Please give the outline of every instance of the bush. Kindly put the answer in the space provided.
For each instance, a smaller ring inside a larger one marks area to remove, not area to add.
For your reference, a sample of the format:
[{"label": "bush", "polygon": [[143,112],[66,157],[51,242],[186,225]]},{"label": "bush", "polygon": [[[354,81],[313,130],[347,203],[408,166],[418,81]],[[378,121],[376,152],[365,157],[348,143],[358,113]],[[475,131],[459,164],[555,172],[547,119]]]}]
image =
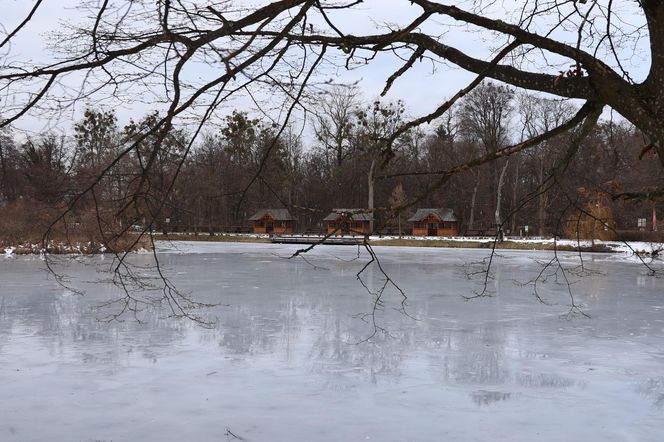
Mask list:
[{"label": "bush", "polygon": [[0,208],[0,250],[9,247],[16,247],[15,253],[36,253],[40,251],[45,234],[49,228],[47,249],[49,253],[97,253],[104,251],[120,253],[138,248],[150,248],[149,241],[143,238],[138,242],[138,235],[129,230],[125,231],[120,223],[113,223],[99,222],[94,211],[89,211],[69,214],[57,223],[52,225],[64,208],[49,206],[35,201],[21,200],[6,204]]},{"label": "bush", "polygon": [[651,231],[625,230],[621,230],[617,232],[618,234],[618,238],[623,241],[632,241],[651,242],[655,242],[664,243],[664,231],[659,231],[655,232]]}]

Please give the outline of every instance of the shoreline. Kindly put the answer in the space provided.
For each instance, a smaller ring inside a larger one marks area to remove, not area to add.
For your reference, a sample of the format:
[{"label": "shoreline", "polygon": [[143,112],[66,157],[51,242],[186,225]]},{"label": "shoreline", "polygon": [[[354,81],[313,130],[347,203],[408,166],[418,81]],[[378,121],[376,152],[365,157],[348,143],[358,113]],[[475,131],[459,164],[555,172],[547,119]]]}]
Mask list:
[{"label": "shoreline", "polygon": [[[495,244],[495,250],[551,251],[593,253],[629,253],[645,257],[664,256],[664,243],[577,240],[545,238],[509,238]],[[495,239],[487,237],[435,237],[389,236],[371,236],[369,240],[370,245],[376,247],[414,247],[439,248],[492,249]],[[52,241],[44,251],[41,243],[28,241],[13,245],[0,244],[0,250],[4,250],[5,257],[24,255],[40,255],[45,253],[57,255],[71,254],[80,255],[93,255],[113,252],[101,244],[82,241],[69,242],[61,241]],[[167,235],[161,234],[153,234],[154,241],[178,242],[183,241],[203,242],[258,243],[267,244],[271,243],[270,236],[262,234],[216,234],[172,233]],[[132,251],[138,252],[152,249],[147,238],[142,238],[133,250],[125,250],[121,247],[114,252],[121,253]]]},{"label": "shoreline", "polygon": [[[509,238],[501,242],[496,243],[496,250],[520,250],[595,253],[631,253],[643,256],[653,256],[664,255],[664,243],[630,242],[593,240],[578,240],[543,238]],[[371,246],[400,247],[457,248],[482,249],[491,249],[495,239],[487,237],[444,237],[438,238],[405,236],[401,237],[387,236],[382,237],[373,236],[369,239]],[[259,234],[214,234],[173,233],[168,235],[154,234],[155,241],[189,241],[212,242],[254,243],[271,243],[269,235]]]},{"label": "shoreline", "polygon": [[95,241],[74,240],[70,241],[62,240],[51,240],[45,245],[40,241],[25,241],[14,243],[4,241],[0,241],[0,252],[4,252],[5,257],[29,255],[42,255],[46,254],[55,255],[96,255],[108,253],[116,253],[120,254],[130,252],[135,252],[151,250],[150,244],[145,238],[141,238],[133,247],[129,247],[134,241],[122,242],[115,244],[109,248],[109,246]]}]

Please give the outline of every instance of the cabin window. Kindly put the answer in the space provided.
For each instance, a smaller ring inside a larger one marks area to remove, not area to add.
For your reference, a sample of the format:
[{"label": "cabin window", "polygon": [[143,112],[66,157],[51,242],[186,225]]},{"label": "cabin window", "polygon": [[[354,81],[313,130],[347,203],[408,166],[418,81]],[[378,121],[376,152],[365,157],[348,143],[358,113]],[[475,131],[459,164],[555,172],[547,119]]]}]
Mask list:
[{"label": "cabin window", "polygon": [[264,222],[260,220],[259,220],[255,222],[255,226],[258,227],[264,227]]}]

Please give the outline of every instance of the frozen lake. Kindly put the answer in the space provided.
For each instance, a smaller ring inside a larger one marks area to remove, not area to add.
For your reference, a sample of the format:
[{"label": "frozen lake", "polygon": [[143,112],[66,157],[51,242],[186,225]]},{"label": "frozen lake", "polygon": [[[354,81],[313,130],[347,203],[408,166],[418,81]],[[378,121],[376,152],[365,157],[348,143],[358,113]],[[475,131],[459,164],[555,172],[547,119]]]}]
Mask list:
[{"label": "frozen lake", "polygon": [[[74,286],[86,288],[86,296],[75,295],[54,283],[38,256],[0,259],[0,441],[440,441],[444,440],[483,441],[661,441],[664,433],[664,279],[649,276],[641,264],[615,256],[585,254],[586,276],[569,273],[576,302],[590,318],[578,314],[568,315],[570,299],[566,287],[550,277],[538,291],[549,306],[534,299],[532,286],[518,284],[536,277],[549,252],[500,252],[488,287],[493,297],[467,301],[462,298],[481,288],[481,266],[469,264],[487,257],[487,250],[404,248],[375,248],[385,270],[408,294],[407,316],[398,311],[402,297],[392,289],[385,290],[383,308],[376,312],[377,325],[387,331],[372,336],[371,316],[373,298],[354,277],[368,259],[366,252],[357,260],[357,247],[328,246],[315,249],[305,261],[283,259],[298,247],[266,244],[181,243],[175,248],[163,244],[159,260],[175,284],[198,300],[219,304],[200,313],[217,323],[209,330],[188,321],[166,318],[167,311],[151,308],[142,313],[143,324],[126,317],[124,322],[103,323],[98,320],[108,313],[95,307],[119,294],[117,288],[97,281],[110,263],[109,257],[59,264]],[[368,288],[377,291],[384,277],[374,265],[363,274]],[[566,253],[561,260],[565,267],[578,266],[578,257]],[[150,264],[150,254],[132,256],[135,264]]]}]

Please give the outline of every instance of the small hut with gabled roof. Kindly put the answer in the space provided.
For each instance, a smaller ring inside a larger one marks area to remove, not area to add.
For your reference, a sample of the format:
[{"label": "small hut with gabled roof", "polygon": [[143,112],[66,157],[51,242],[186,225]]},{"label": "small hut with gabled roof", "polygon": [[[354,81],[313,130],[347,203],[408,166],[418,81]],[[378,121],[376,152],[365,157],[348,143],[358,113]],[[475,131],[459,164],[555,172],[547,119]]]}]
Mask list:
[{"label": "small hut with gabled roof", "polygon": [[414,236],[457,236],[459,233],[459,222],[453,210],[449,208],[427,208],[423,209],[418,209],[414,216],[407,220],[413,223],[413,227],[412,232]]},{"label": "small hut with gabled roof", "polygon": [[259,209],[249,220],[253,225],[253,232],[259,234],[290,234],[294,233],[297,219],[293,217],[287,209]]},{"label": "small hut with gabled roof", "polygon": [[366,213],[366,209],[350,209],[336,208],[327,216],[322,220],[325,224],[327,234],[344,235],[363,235],[372,233],[370,223],[372,219],[371,215]]}]

